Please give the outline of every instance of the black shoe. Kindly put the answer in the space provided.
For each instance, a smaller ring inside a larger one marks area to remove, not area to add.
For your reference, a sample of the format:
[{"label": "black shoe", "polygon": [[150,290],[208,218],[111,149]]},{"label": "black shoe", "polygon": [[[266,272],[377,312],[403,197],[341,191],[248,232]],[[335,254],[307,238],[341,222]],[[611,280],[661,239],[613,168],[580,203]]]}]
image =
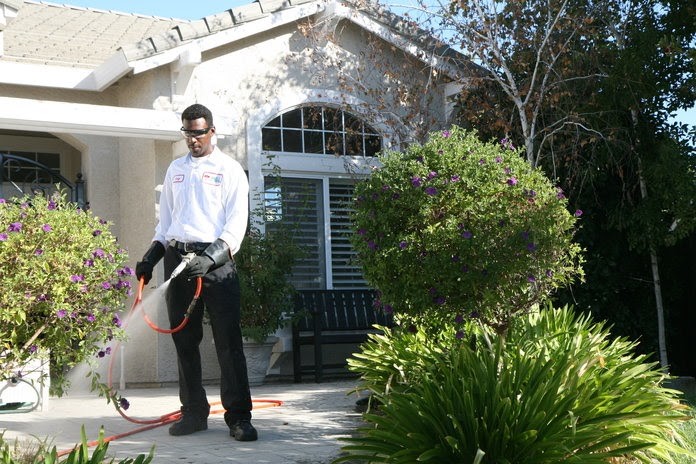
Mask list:
[{"label": "black shoe", "polygon": [[202,418],[189,415],[184,415],[169,428],[169,435],[176,436],[188,435],[198,431],[207,430],[207,418]]},{"label": "black shoe", "polygon": [[234,437],[238,441],[256,441],[258,437],[257,431],[250,422],[249,420],[238,420],[230,426],[230,436]]}]

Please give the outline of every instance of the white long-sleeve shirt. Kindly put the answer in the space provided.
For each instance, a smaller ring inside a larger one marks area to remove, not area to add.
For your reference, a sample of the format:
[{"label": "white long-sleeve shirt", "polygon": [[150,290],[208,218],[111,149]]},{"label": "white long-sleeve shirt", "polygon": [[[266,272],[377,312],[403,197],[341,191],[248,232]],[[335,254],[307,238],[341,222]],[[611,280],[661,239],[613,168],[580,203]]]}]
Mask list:
[{"label": "white long-sleeve shirt", "polygon": [[226,242],[232,255],[238,251],[246,232],[248,217],[248,197],[249,187],[247,178],[240,164],[215,147],[211,154],[200,158],[192,157],[190,153],[173,161],[167,170],[160,198],[160,216],[153,240],[159,241],[165,245],[171,240],[183,242],[212,242],[219,238]]}]

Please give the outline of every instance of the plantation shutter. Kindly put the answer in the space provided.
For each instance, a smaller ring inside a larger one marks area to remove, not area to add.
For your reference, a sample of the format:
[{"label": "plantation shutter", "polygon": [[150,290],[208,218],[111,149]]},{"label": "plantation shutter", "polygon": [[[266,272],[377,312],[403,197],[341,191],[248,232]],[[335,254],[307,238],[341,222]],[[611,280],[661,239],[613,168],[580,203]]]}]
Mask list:
[{"label": "plantation shutter", "polygon": [[333,288],[340,289],[347,289],[366,288],[367,286],[360,267],[356,260],[356,254],[350,242],[352,231],[350,219],[350,215],[353,210],[353,196],[354,186],[352,182],[344,180],[331,179],[329,187],[331,254],[331,267]]},{"label": "plantation shutter", "polygon": [[272,179],[266,178],[265,187],[265,196],[274,200],[266,203],[266,228],[268,232],[272,232],[274,227],[278,227],[278,220],[282,219],[293,228],[293,240],[302,247],[304,253],[293,268],[291,279],[292,284],[298,289],[326,289],[325,252],[322,185],[321,179],[302,179],[292,178]]}]

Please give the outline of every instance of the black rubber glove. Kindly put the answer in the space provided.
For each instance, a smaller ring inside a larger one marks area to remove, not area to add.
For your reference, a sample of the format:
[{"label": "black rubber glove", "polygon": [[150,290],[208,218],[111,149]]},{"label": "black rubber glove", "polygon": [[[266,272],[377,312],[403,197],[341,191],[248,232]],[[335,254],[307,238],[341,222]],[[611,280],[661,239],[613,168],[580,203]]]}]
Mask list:
[{"label": "black rubber glove", "polygon": [[193,258],[182,272],[181,275],[188,280],[203,276],[210,270],[221,266],[230,260],[229,247],[226,242],[220,239],[217,239],[207,247],[201,255]]},{"label": "black rubber glove", "polygon": [[195,256],[188,264],[180,274],[181,277],[187,280],[191,280],[195,278],[202,277],[206,274],[215,263],[214,263],[213,259],[205,255],[201,255],[199,256]]},{"label": "black rubber glove", "polygon": [[148,284],[152,277],[154,267],[161,259],[165,253],[165,247],[158,241],[154,241],[143,257],[141,261],[136,263],[135,275],[139,281],[142,277],[144,280],[144,284]]}]

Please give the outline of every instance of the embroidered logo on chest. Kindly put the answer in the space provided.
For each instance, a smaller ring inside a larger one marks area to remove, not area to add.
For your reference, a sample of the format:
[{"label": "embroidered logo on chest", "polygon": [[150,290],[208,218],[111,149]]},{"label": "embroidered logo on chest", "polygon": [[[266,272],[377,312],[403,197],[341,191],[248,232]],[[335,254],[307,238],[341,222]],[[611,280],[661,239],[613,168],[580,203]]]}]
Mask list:
[{"label": "embroidered logo on chest", "polygon": [[223,175],[221,173],[205,172],[204,171],[202,179],[204,184],[219,186],[221,185],[223,179]]},{"label": "embroidered logo on chest", "polygon": [[180,175],[175,175],[173,178],[172,183],[180,183],[184,181],[184,175],[182,174],[178,174]]}]

